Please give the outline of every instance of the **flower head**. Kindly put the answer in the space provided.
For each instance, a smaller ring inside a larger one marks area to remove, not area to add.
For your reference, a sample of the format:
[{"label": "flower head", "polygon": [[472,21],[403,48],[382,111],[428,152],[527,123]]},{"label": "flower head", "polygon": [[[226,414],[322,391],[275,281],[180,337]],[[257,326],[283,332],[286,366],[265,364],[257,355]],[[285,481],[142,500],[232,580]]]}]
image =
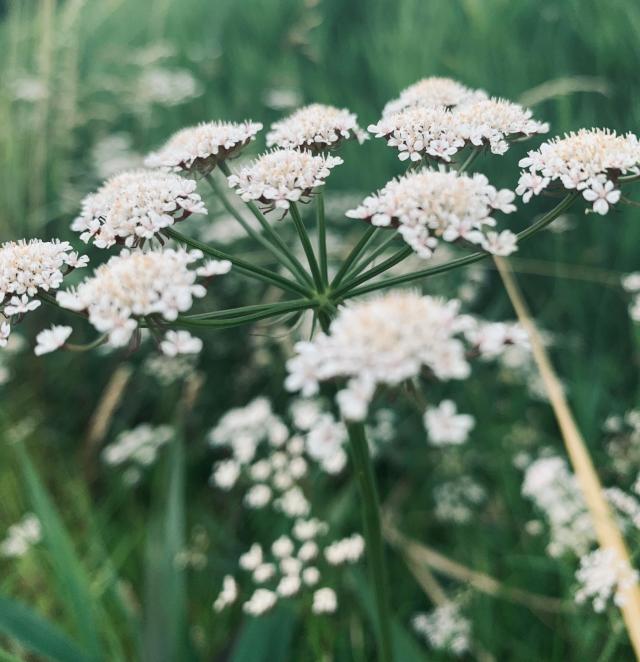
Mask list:
[{"label": "flower head", "polygon": [[361,143],[368,137],[366,133],[357,123],[357,116],[346,109],[341,109],[328,105],[315,103],[301,108],[282,120],[274,123],[266,137],[268,147],[276,146],[282,148],[302,149],[317,152],[334,148],[343,141],[355,138]]},{"label": "flower head", "polygon": [[398,98],[388,102],[383,109],[383,117],[398,112],[410,107],[442,107],[450,109],[456,106],[475,100],[485,99],[488,95],[482,90],[471,89],[452,79],[444,77],[428,77],[422,79],[402,90]]},{"label": "flower head", "polygon": [[539,149],[530,151],[526,157],[520,160],[519,165],[523,168],[516,193],[522,196],[524,202],[528,202],[533,195],[538,195],[553,182],[567,190],[581,191],[586,201],[593,203],[592,210],[602,215],[607,213],[611,205],[615,205],[621,199],[617,181],[620,174],[640,172],[640,141],[637,136],[631,133],[620,135],[610,129],[584,129],[557,137],[542,144]]},{"label": "flower head", "polygon": [[171,330],[166,333],[164,340],[160,344],[162,352],[167,356],[173,357],[179,354],[198,354],[202,349],[203,344],[201,339],[192,336],[189,332],[182,330],[177,331]]},{"label": "flower head", "polygon": [[173,173],[156,170],[136,170],[119,174],[106,181],[96,192],[86,196],[82,203],[81,214],[72,222],[71,229],[81,233],[80,238],[87,243],[91,241],[100,248],[108,248],[119,242],[128,247],[134,247],[153,237],[164,229],[192,214],[207,214],[206,209],[200,196],[196,191],[196,182]]},{"label": "flower head", "polygon": [[99,267],[90,278],[86,279],[75,289],[58,293],[58,303],[63,307],[73,310],[86,312],[91,323],[99,332],[108,334],[109,343],[114,346],[125,346],[138,325],[137,319],[149,315],[158,315],[168,321],[174,321],[179,313],[187,311],[192,305],[194,298],[203,297],[206,292],[204,287],[196,283],[197,273],[189,268],[191,264],[201,259],[203,255],[198,251],[191,251],[167,249],[147,252],[130,252],[126,250]]},{"label": "flower head", "polygon": [[304,201],[310,197],[314,188],[323,185],[332,168],[344,162],[339,157],[314,155],[309,152],[292,149],[282,149],[266,153],[228,179],[230,187],[234,188],[245,201],[255,200],[264,205],[267,210],[278,208],[287,210],[291,202]]},{"label": "flower head", "polygon": [[72,327],[68,326],[63,326],[53,325],[50,329],[41,331],[36,337],[37,344],[35,348],[34,353],[38,356],[55,351],[64,345],[66,341],[72,332]]},{"label": "flower head", "polygon": [[506,189],[498,191],[490,184],[485,176],[480,174],[469,175],[452,172],[440,172],[425,168],[388,182],[379,192],[366,198],[360,206],[347,212],[347,217],[365,220],[377,226],[397,227],[403,238],[420,257],[427,258],[431,256],[440,239],[447,241],[462,239],[481,246],[490,252],[505,254],[508,249],[515,249],[515,234],[488,236],[485,228],[495,226],[495,221],[491,215],[496,209],[508,214],[516,209],[512,202],[514,193]]},{"label": "flower head", "polygon": [[176,133],[159,149],[149,154],[145,160],[146,167],[207,174],[221,162],[236,155],[253,140],[262,127],[261,123],[247,121],[242,123],[224,122],[209,122],[182,129]]},{"label": "flower head", "polygon": [[436,407],[429,407],[424,414],[424,423],[427,430],[431,443],[435,445],[457,445],[465,442],[474,426],[475,422],[473,416],[465,414],[458,414],[456,404],[450,400],[444,400]]}]

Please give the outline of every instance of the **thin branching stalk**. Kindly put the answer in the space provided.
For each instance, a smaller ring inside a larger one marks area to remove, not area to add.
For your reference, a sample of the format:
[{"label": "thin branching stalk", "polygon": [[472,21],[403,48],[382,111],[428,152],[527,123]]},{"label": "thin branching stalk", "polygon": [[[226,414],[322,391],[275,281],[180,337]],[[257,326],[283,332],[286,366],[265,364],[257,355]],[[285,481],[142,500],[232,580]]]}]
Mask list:
[{"label": "thin branching stalk", "polygon": [[394,229],[387,238],[368,255],[366,255],[355,263],[346,275],[347,280],[358,275],[363,272],[366,267],[374,262],[378,257],[384,253],[387,249],[398,237],[398,234]]},{"label": "thin branching stalk", "polygon": [[316,288],[318,292],[323,292],[324,288],[319,266],[314,253],[312,245],[301,217],[295,201],[290,203],[289,211],[297,231],[311,271]]},{"label": "thin branching stalk", "polygon": [[247,315],[255,313],[268,311],[278,306],[294,304],[292,305],[300,304],[311,305],[308,299],[295,299],[289,301],[265,304],[259,304],[226,309],[216,311],[182,316],[182,319],[190,320],[207,319],[221,319],[237,317],[243,315]]},{"label": "thin branching stalk", "polygon": [[331,288],[334,289],[339,286],[351,267],[367,247],[372,239],[377,229],[375,226],[369,226],[366,231],[344,261],[331,283]]},{"label": "thin branching stalk", "polygon": [[327,249],[326,222],[324,200],[323,193],[320,189],[316,196],[316,215],[318,238],[318,252],[321,276],[324,290],[328,285],[328,266]]}]

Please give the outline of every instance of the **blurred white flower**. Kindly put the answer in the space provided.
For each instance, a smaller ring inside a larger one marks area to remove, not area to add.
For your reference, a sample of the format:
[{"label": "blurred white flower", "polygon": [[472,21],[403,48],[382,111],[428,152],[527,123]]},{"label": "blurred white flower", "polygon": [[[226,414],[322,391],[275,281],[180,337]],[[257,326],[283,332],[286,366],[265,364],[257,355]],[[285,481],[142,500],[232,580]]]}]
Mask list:
[{"label": "blurred white flower", "polygon": [[193,336],[188,332],[183,330],[175,331],[170,329],[165,335],[164,340],[159,344],[162,351],[166,356],[173,357],[180,354],[197,354],[202,350],[203,344],[202,340]]},{"label": "blurred white flower", "polygon": [[455,602],[450,602],[437,607],[431,612],[427,614],[418,614],[412,620],[412,624],[415,630],[424,637],[431,647],[437,650],[446,651],[460,657],[470,649],[471,641],[471,622],[463,615],[459,606]]},{"label": "blurred white flower", "polygon": [[230,575],[226,575],[223,579],[223,585],[221,591],[217,597],[213,604],[213,609],[217,612],[219,612],[236,601],[238,592],[237,589],[237,584],[234,578]]},{"label": "blurred white flower", "polygon": [[458,445],[467,441],[470,431],[474,428],[475,422],[473,416],[465,414],[458,414],[456,404],[451,400],[444,400],[436,407],[431,407],[426,410],[424,416],[424,424],[427,430],[429,438],[432,444],[437,446],[448,445]]},{"label": "blurred white flower", "polygon": [[0,544],[0,556],[11,558],[16,558],[24,556],[32,546],[40,542],[42,535],[41,525],[39,520],[35,515],[28,513],[17,523],[9,526],[5,539]]},{"label": "blurred white flower", "polygon": [[36,339],[36,346],[34,350],[35,355],[40,356],[55,351],[63,346],[72,332],[72,327],[66,326],[52,325],[50,329],[44,330],[37,334]]},{"label": "blurred white flower", "polygon": [[334,590],[327,587],[318,589],[314,592],[313,597],[312,612],[316,614],[332,613],[336,611],[337,607],[337,596]]}]

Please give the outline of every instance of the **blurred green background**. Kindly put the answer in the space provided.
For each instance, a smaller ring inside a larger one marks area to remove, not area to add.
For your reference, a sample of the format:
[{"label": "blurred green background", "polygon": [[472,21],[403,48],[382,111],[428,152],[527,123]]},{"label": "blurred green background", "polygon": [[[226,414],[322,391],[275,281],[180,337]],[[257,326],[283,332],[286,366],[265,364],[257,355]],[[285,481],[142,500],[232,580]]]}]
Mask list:
[{"label": "blurred green background", "polygon": [[[96,187],[117,159],[146,154],[179,128],[202,120],[251,118],[267,124],[305,103],[318,101],[352,109],[365,127],[377,119],[384,103],[409,84],[426,75],[449,76],[495,95],[531,104],[537,117],[551,122],[551,135],[582,127],[601,126],[638,132],[640,116],[640,4],[621,0],[317,0],[66,0],[1,2],[0,47],[0,239],[60,236],[79,243],[67,229],[85,195]],[[6,361],[11,378],[2,388],[2,427],[8,440],[26,426],[29,446],[92,572],[105,569],[101,555],[106,549],[129,589],[141,599],[145,526],[163,491],[162,475],[134,496],[117,489],[111,477],[93,476],[87,489],[86,450],[90,420],[118,368],[132,371],[125,396],[103,436],[107,438],[140,422],[172,422],[181,385],[159,388],[144,371],[145,356],[59,354],[36,361],[27,350]],[[626,207],[601,218],[572,209],[569,231],[539,235],[520,250],[513,266],[540,325],[554,336],[553,356],[581,428],[607,480],[607,467],[599,431],[606,416],[637,406],[638,349],[617,277],[638,268],[639,211]],[[512,584],[551,595],[566,596],[576,565],[546,558],[542,541],[527,536],[522,529],[533,511],[520,495],[521,473],[512,466],[514,428],[527,433],[536,446],[562,447],[548,407],[483,367],[458,398],[479,419],[471,450],[464,457],[464,469],[480,477],[492,496],[489,512],[471,524],[453,528],[440,526],[429,518],[431,492],[437,474],[457,471],[426,452],[419,420],[401,415],[398,438],[381,473],[384,497],[402,485],[407,492],[402,528],[455,558]],[[247,627],[213,614],[210,607],[226,565],[270,524],[253,519],[238,527],[244,513],[205,486],[212,458],[203,443],[205,433],[229,407],[245,404],[255,395],[268,395],[277,409],[285,409],[281,344],[243,330],[209,333],[198,369],[206,380],[187,424],[187,524],[208,527],[210,562],[204,577],[189,577],[188,621],[203,659],[221,659]],[[619,626],[603,617],[541,614],[478,594],[472,600],[474,631],[483,648],[499,660],[632,660]],[[344,149],[345,164],[332,175],[329,190],[368,193],[402,170],[394,152],[377,139]],[[0,587],[65,623],[47,573],[27,558],[18,570],[8,564],[0,572]],[[11,445],[0,445],[0,529],[19,518],[27,506]],[[404,628],[413,612],[429,603],[398,557],[392,557],[394,605]],[[504,158],[485,158],[480,166],[497,185],[516,188],[518,158],[540,141],[514,145]],[[496,275],[489,270],[474,309],[492,320],[514,317]],[[342,619],[331,654],[338,659],[369,659],[366,646],[357,652],[349,643],[354,614]],[[233,277],[217,295],[221,306],[255,303],[255,293]],[[300,619],[285,629],[292,642],[281,659],[312,659]],[[521,207],[511,220],[513,229],[521,229],[549,203],[538,201]],[[455,277],[423,284],[426,291],[455,293]],[[115,615],[109,637],[117,640],[125,619]],[[329,220],[340,234],[347,221],[337,213]],[[346,480],[337,490],[346,502],[354,497]],[[24,328],[31,341],[45,315]],[[357,528],[358,512],[350,507],[344,517]]]}]

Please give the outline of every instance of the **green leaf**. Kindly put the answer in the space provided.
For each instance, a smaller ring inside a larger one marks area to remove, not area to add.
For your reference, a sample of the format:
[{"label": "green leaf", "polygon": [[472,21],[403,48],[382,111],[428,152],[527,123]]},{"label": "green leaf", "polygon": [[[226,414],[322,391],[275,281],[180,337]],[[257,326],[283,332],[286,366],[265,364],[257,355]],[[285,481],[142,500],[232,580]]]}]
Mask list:
[{"label": "green leaf", "polygon": [[285,662],[290,659],[292,641],[295,622],[295,615],[293,611],[284,605],[280,605],[270,613],[260,617],[247,619],[233,650],[230,662]]},{"label": "green leaf", "polygon": [[[52,624],[26,606],[9,598],[0,596],[0,631],[8,637],[16,640],[25,648],[31,652],[41,655],[51,660],[62,662],[87,662],[90,658],[86,656],[78,646]],[[14,662],[20,658],[0,650],[0,662]]]},{"label": "green leaf", "polygon": [[59,587],[60,596],[75,622],[76,631],[91,659],[100,659],[100,644],[98,630],[94,615],[94,608],[89,579],[75,551],[70,537],[56,509],[38,475],[23,445],[18,443],[16,448],[33,510],[39,519],[42,527],[44,543],[49,553]]}]

